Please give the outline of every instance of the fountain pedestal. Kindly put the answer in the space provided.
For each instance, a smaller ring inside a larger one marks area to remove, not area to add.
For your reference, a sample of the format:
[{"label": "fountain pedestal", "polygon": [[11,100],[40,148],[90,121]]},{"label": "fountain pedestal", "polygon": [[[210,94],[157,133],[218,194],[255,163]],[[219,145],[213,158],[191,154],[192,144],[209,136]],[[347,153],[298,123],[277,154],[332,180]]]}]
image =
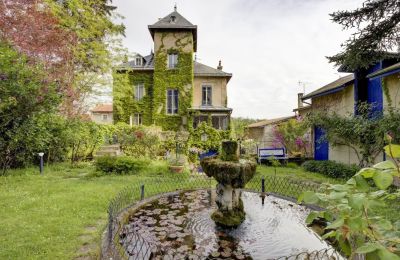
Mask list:
[{"label": "fountain pedestal", "polygon": [[213,213],[211,217],[218,225],[226,227],[235,227],[241,224],[245,218],[243,203],[240,197],[241,189],[245,187],[246,183],[254,176],[256,169],[256,163],[248,160],[239,159],[237,142],[231,141],[224,141],[222,144],[222,149],[220,158],[206,158],[201,161],[201,165],[207,176],[215,178],[218,183],[216,187],[216,202],[218,209]]}]

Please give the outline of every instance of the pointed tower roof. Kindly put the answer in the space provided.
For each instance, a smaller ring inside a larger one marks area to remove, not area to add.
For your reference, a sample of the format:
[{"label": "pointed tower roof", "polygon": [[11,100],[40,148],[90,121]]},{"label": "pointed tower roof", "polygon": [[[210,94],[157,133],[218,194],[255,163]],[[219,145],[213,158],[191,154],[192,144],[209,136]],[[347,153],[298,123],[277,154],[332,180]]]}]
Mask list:
[{"label": "pointed tower roof", "polygon": [[196,53],[197,49],[197,25],[194,25],[185,18],[179,13],[177,11],[175,5],[174,10],[174,11],[158,21],[152,25],[147,26],[154,40],[154,33],[157,31],[190,31],[193,33],[194,45],[194,50]]}]

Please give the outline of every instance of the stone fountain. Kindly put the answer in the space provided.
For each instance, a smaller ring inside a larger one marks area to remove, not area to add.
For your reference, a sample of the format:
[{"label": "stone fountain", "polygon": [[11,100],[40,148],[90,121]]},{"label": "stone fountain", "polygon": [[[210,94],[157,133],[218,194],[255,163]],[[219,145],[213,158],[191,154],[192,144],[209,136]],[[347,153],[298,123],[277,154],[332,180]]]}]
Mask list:
[{"label": "stone fountain", "polygon": [[245,214],[242,200],[241,199],[241,191],[254,175],[256,171],[256,163],[248,160],[239,159],[238,143],[234,141],[223,141],[221,154],[219,158],[212,157],[203,159],[201,162],[202,167],[207,176],[215,178],[218,182],[216,189],[217,198],[216,199],[217,209],[211,216],[216,224],[223,227],[237,227],[245,220]]}]

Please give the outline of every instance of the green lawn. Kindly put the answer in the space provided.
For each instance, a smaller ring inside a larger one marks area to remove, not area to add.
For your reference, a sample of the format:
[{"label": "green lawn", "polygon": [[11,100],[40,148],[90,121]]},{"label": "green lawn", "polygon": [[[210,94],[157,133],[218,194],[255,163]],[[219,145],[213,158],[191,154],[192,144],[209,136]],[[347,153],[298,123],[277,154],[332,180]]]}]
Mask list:
[{"label": "green lawn", "polygon": [[262,166],[258,166],[257,170],[257,174],[267,176],[274,176],[292,178],[298,180],[311,181],[319,183],[338,183],[343,182],[343,180],[331,178],[318,173],[306,172],[303,168],[299,167],[294,168],[282,167],[273,167],[261,165]]},{"label": "green lawn", "polygon": [[[38,175],[38,168],[12,171],[9,177],[0,177],[0,233],[0,259],[68,259],[88,255],[96,256],[100,242],[100,237],[106,225],[107,217],[107,207],[110,200],[121,190],[125,187],[140,182],[151,183],[147,175],[102,176],[95,177],[93,166],[87,165],[81,168],[72,168],[67,164],[60,164],[47,167],[43,176]],[[304,172],[300,169],[276,168],[276,175],[297,179],[310,180],[320,182],[333,180],[318,174]],[[274,167],[258,166],[258,175],[275,175]],[[156,164],[148,171],[155,172],[162,172],[162,166]],[[158,186],[150,187],[147,183],[149,190],[158,191]]]}]

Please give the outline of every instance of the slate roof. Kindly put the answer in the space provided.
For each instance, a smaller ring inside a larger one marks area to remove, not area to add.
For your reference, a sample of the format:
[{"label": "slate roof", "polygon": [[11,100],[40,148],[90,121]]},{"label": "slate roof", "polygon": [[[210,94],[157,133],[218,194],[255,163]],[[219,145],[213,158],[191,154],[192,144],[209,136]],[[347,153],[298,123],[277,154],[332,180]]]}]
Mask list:
[{"label": "slate roof", "polygon": [[93,112],[98,113],[105,112],[109,113],[113,112],[113,105],[111,104],[100,104],[98,105],[90,111]]},{"label": "slate roof", "polygon": [[247,126],[247,128],[258,128],[273,124],[275,124],[286,121],[290,119],[294,119],[296,117],[294,116],[290,116],[286,117],[283,117],[272,119],[263,120],[255,123],[253,123]]},{"label": "slate roof", "polygon": [[208,77],[206,76],[217,77],[227,77],[229,82],[229,80],[232,76],[232,74],[231,73],[227,73],[223,71],[203,64],[196,61],[194,61],[194,75],[197,76],[201,76]]},{"label": "slate roof", "polygon": [[[206,65],[198,62],[194,60],[194,76],[201,77],[224,77],[228,78],[228,82],[232,76],[232,74],[223,71]],[[134,61],[130,61],[121,65],[120,68],[122,70],[125,68],[127,68],[135,70],[154,70],[154,55],[152,52],[151,54],[143,57],[146,61],[144,65],[142,66],[135,66],[135,65]]]},{"label": "slate roof", "polygon": [[194,47],[195,53],[197,50],[197,25],[194,25],[185,18],[179,13],[175,10],[175,11],[169,14],[155,23],[151,25],[148,25],[148,28],[154,40],[154,35],[155,31],[160,31],[181,30],[179,31],[185,30],[192,31],[194,40]]},{"label": "slate roof", "polygon": [[350,75],[345,76],[338,79],[314,91],[306,95],[301,100],[305,100],[319,96],[321,96],[339,91],[343,89],[347,86],[354,81],[354,74],[350,74]]},{"label": "slate roof", "polygon": [[399,72],[400,68],[400,62],[393,65],[383,69],[377,71],[367,75],[368,78],[372,78],[383,75],[384,74],[390,74],[394,73]]}]

